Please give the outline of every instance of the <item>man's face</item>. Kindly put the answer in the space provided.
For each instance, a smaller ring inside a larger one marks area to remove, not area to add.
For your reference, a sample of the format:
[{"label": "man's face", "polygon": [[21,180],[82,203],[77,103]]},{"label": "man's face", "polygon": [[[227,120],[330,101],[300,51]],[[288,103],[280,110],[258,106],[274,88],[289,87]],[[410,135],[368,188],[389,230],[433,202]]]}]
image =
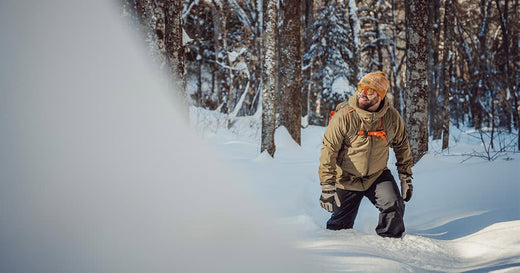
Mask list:
[{"label": "man's face", "polygon": [[358,100],[357,101],[358,107],[364,110],[368,110],[371,107],[375,105],[379,102],[379,97],[375,90],[368,88],[364,88],[362,89],[358,89],[357,96]]}]

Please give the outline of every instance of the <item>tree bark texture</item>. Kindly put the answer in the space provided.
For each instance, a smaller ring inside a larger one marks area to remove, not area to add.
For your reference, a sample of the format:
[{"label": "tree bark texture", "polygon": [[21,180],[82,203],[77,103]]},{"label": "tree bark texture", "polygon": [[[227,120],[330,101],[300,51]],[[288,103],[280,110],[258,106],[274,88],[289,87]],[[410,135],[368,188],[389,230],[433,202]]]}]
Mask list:
[{"label": "tree bark texture", "polygon": [[177,82],[178,87],[181,88],[182,95],[186,98],[185,89],[184,53],[183,36],[183,28],[182,30],[183,22],[182,20],[183,0],[163,0],[165,3],[166,14],[165,12],[165,25],[166,49],[169,58],[168,63],[172,71]]},{"label": "tree bark texture", "polygon": [[214,32],[214,42],[215,54],[214,58],[215,62],[213,65],[214,72],[212,73],[214,78],[213,79],[214,85],[212,90],[216,90],[217,96],[217,103],[219,107],[222,102],[221,77],[221,71],[219,63],[221,62],[219,55],[220,50],[221,52],[222,45],[221,41],[222,37],[221,34],[224,30],[221,29],[221,25],[222,19],[221,9],[217,1],[212,1],[213,6],[211,10]]},{"label": "tree bark texture", "polygon": [[449,145],[450,110],[451,85],[451,81],[453,70],[452,52],[453,48],[454,32],[454,23],[453,0],[445,0],[444,31],[444,42],[442,68],[440,72],[440,94],[442,94],[442,111],[441,109],[442,117],[442,150],[447,149]]},{"label": "tree bark texture", "polygon": [[276,35],[277,13],[276,0],[266,0],[264,3],[264,14],[263,18],[264,22],[263,41],[264,54],[263,63],[263,75],[262,98],[262,115],[261,152],[267,151],[273,157],[276,149],[274,141],[274,135],[276,127],[276,115],[275,111],[276,101],[276,85],[275,81],[276,75],[275,67],[276,55]]},{"label": "tree bark texture", "polygon": [[[437,88],[439,85],[437,77],[439,42],[439,18],[440,0],[430,0],[428,3],[428,26],[427,24],[428,31],[426,31],[427,35],[427,43],[426,43],[428,50],[427,73],[429,96],[429,109],[434,109],[439,103],[439,97],[440,95]],[[442,132],[441,128],[442,124],[440,118],[440,111],[429,111],[429,131],[435,141],[436,140],[440,139]]]},{"label": "tree bark texture", "polygon": [[136,7],[139,19],[141,24],[145,26],[145,31],[148,32],[153,30],[155,26],[155,24],[153,21],[153,6],[151,0],[137,0],[136,3]]},{"label": "tree bark texture", "polygon": [[[303,0],[302,3],[303,22],[302,23],[303,54],[309,51],[312,43],[312,32],[308,29],[312,26],[313,18],[313,0]],[[306,122],[308,126],[311,109],[310,111],[311,105],[310,101],[311,85],[310,87],[311,79],[311,66],[309,66],[302,71],[302,81],[303,85],[302,92],[302,97],[305,102],[303,106],[302,114],[308,118]]]},{"label": "tree bark texture", "polygon": [[300,19],[301,15],[301,4],[299,0],[285,0],[284,5],[285,17],[281,28],[279,46],[280,53],[279,79],[280,93],[281,97],[279,98],[280,106],[280,124],[286,127],[292,138],[301,146],[301,131],[302,99],[301,93],[302,85],[302,66],[301,43],[301,23]]},{"label": "tree bark texture", "polygon": [[418,0],[406,0],[406,21],[407,63],[406,77],[407,89],[404,93],[405,109],[405,121],[409,135],[410,144],[415,165],[428,151],[428,105],[427,66],[427,41],[426,32],[427,34],[428,5],[426,1]]}]

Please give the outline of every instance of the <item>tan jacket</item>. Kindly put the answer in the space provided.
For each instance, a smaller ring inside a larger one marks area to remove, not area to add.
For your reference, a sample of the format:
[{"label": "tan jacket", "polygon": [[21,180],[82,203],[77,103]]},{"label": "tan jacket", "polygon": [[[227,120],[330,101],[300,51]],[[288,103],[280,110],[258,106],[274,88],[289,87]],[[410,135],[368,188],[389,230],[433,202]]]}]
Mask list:
[{"label": "tan jacket", "polygon": [[[412,157],[404,122],[397,110],[390,107],[387,99],[382,101],[383,105],[378,112],[370,112],[357,107],[357,99],[355,95],[348,100],[348,106],[341,109],[333,116],[324,134],[320,160],[319,175],[321,184],[335,184],[339,188],[356,191],[363,191],[369,188],[387,167],[389,155],[389,147],[393,147],[397,162],[397,169],[399,173],[412,175]],[[380,131],[384,129],[385,137],[358,134],[358,131]]]}]

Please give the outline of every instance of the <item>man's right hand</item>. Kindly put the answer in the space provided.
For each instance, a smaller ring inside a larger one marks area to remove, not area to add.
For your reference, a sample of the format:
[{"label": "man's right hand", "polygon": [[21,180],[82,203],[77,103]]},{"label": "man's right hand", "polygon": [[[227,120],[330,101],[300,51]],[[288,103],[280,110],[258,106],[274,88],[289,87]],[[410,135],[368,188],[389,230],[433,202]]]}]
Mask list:
[{"label": "man's right hand", "polygon": [[334,202],[340,208],[341,204],[337,194],[336,189],[334,185],[326,184],[322,184],[322,192],[320,198],[320,206],[329,212],[333,212],[333,208]]}]

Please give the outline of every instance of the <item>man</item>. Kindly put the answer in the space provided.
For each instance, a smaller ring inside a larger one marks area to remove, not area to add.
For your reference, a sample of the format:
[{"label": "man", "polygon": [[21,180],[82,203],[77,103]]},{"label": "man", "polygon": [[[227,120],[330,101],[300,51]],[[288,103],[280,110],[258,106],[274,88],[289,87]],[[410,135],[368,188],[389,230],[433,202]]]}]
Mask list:
[{"label": "man", "polygon": [[[339,105],[324,134],[320,160],[319,174],[322,191],[320,202],[321,206],[332,214],[327,223],[327,229],[336,230],[352,228],[362,199],[365,196],[380,210],[379,224],[376,228],[377,234],[383,237],[401,237],[405,229],[403,218],[404,214],[404,201],[409,201],[413,191],[411,170],[413,162],[403,119],[395,109],[391,108],[388,101],[385,97],[389,84],[384,72],[374,72],[364,76],[359,83],[356,95]],[[401,195],[393,176],[387,166],[389,155],[389,147],[393,147],[397,162],[397,168],[401,182]]]}]

